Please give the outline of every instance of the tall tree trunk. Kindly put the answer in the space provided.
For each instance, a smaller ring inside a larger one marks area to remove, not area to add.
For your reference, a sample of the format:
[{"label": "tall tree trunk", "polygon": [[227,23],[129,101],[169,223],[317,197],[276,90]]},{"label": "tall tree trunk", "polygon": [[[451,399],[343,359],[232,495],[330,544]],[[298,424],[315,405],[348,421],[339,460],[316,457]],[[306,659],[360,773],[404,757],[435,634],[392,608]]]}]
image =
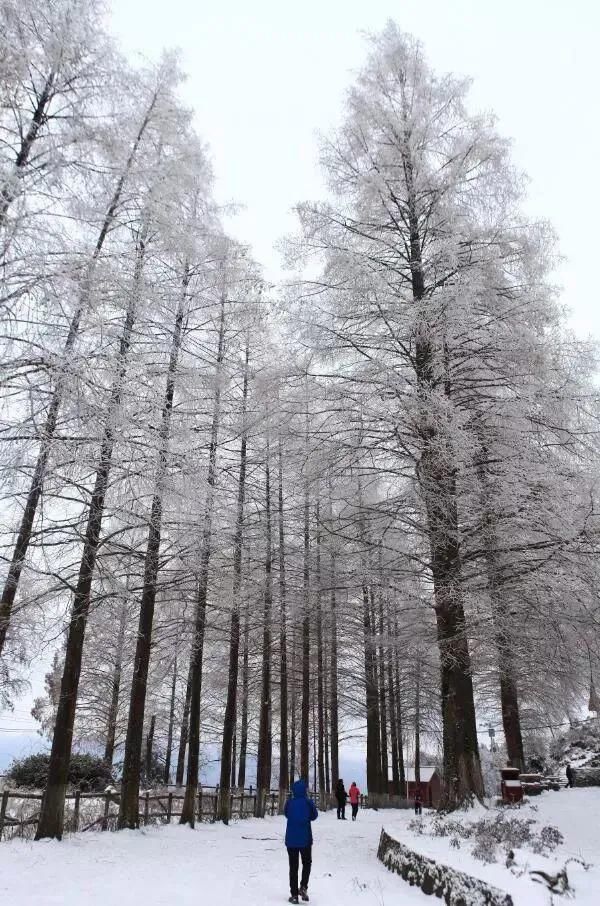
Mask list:
[{"label": "tall tree trunk", "polygon": [[176,772],[176,786],[180,788],[183,784],[189,725],[189,714],[191,695],[191,669],[188,669],[188,676],[182,716],[178,752],[178,756]]},{"label": "tall tree trunk", "polygon": [[153,714],[151,718],[150,724],[146,740],[145,774],[145,783],[147,787],[151,787],[153,778],[152,774],[153,762],[153,748],[155,728],[155,715]]},{"label": "tall tree trunk", "polygon": [[134,282],[120,341],[117,370],[107,408],[99,458],[88,514],[84,544],[73,602],[65,652],[65,659],[54,729],[47,782],[35,839],[52,838],[61,839],[64,825],[64,808],[71,754],[73,733],[86,627],[89,611],[92,585],[99,547],[105,500],[109,480],[116,429],[116,423],[120,408],[139,293],[145,246],[146,227],[144,227],[137,243]]},{"label": "tall tree trunk", "polygon": [[369,596],[369,589],[365,581],[362,586],[363,608],[364,645],[367,734],[367,787],[369,795],[378,794],[380,790],[380,782],[381,770],[379,750],[378,693],[374,668],[372,623]]},{"label": "tall tree trunk", "polygon": [[386,679],[385,665],[386,661],[384,644],[383,587],[382,568],[380,562],[380,579],[378,591],[379,619],[379,663],[378,667],[379,685],[379,702],[381,743],[380,747],[381,757],[381,792],[387,796],[389,789],[388,735],[387,708]]},{"label": "tall tree trunk", "polygon": [[271,758],[270,754],[271,734],[270,722],[271,712],[271,651],[272,589],[272,541],[270,463],[270,448],[267,436],[265,474],[265,582],[263,616],[263,639],[259,725],[257,768],[257,817],[264,817],[266,797],[270,788],[270,776]]},{"label": "tall tree trunk", "polygon": [[383,794],[382,759],[380,708],[378,650],[376,639],[377,633],[377,625],[375,605],[375,591],[373,585],[369,585],[371,648],[370,649],[372,683],[375,691],[375,699],[376,705],[372,714],[374,745],[373,752],[377,778],[377,787],[376,792]]},{"label": "tall tree trunk", "polygon": [[317,491],[317,499],[315,515],[317,524],[316,537],[316,574],[317,588],[316,595],[317,617],[317,715],[318,722],[317,729],[318,790],[321,807],[324,799],[325,791],[325,766],[324,743],[324,690],[323,649],[322,597],[321,555],[320,510]]},{"label": "tall tree trunk", "polygon": [[285,543],[283,491],[283,444],[281,434],[278,439],[278,494],[279,570],[280,626],[280,726],[279,767],[279,810],[282,814],[290,785],[289,766],[288,731],[288,679],[287,656],[287,598],[285,564]]},{"label": "tall tree trunk", "polygon": [[247,749],[248,735],[248,715],[249,693],[249,608],[246,602],[244,618],[243,644],[242,655],[242,694],[241,709],[240,732],[240,744],[238,786],[242,791],[245,787],[246,777]]},{"label": "tall tree trunk", "polygon": [[292,678],[291,701],[290,744],[289,750],[290,754],[289,781],[291,786],[296,776],[296,759],[297,727],[296,723],[297,705],[297,656],[296,647],[297,635],[294,623],[292,626],[292,670],[291,674]]},{"label": "tall tree trunk", "polygon": [[272,731],[272,698],[270,694],[269,700],[268,719],[267,725],[268,729],[267,750],[266,769],[267,785],[266,790],[267,794],[269,793],[271,784],[272,770],[273,736]]},{"label": "tall tree trunk", "polygon": [[177,687],[178,669],[178,664],[177,655],[175,655],[173,668],[173,672],[169,713],[167,740],[163,783],[168,786],[170,782],[171,764],[172,756],[175,714],[176,692]]},{"label": "tall tree trunk", "polygon": [[[434,343],[425,317],[416,332],[415,355],[414,361],[422,408],[420,427],[422,450],[416,473],[425,507],[431,558],[441,675],[444,757],[444,785],[443,804],[450,809],[475,796],[481,800],[483,794],[483,782],[479,756],[470,655],[467,638],[464,607],[456,487],[455,458],[446,427],[433,417],[430,397],[436,386],[434,366]],[[409,256],[414,304],[421,310],[426,300],[421,235],[414,180],[414,167],[410,152],[410,141],[405,133],[401,151],[408,198]],[[408,99],[402,99],[407,117]]]},{"label": "tall tree trunk", "polygon": [[167,470],[171,420],[184,317],[187,309],[187,293],[190,275],[187,265],[184,270],[182,292],[175,319],[159,433],[159,450],[150,515],[138,628],[124,757],[118,825],[119,829],[127,828],[136,829],[139,825],[139,792],[142,743],[147,683],[151,649],[153,620],[159,568],[159,558],[161,539],[164,481]]},{"label": "tall tree trunk", "polygon": [[394,614],[394,672],[395,694],[395,717],[396,731],[398,742],[398,759],[399,779],[401,790],[401,795],[406,796],[406,781],[404,757],[404,740],[402,714],[402,692],[400,676],[400,667],[398,650],[399,638],[399,633],[397,612],[395,609]]},{"label": "tall tree trunk", "polygon": [[312,738],[313,742],[312,746],[313,762],[313,783],[312,787],[313,793],[315,795],[318,788],[317,759],[317,727],[316,704],[314,695],[311,703],[312,709]]},{"label": "tall tree trunk", "polygon": [[227,825],[230,818],[230,780],[235,774],[235,765],[232,772],[232,746],[235,735],[239,664],[240,628],[240,594],[242,574],[243,528],[247,458],[247,438],[246,415],[249,373],[249,333],[246,333],[246,342],[242,400],[242,433],[240,451],[240,463],[238,483],[236,525],[233,548],[232,612],[231,616],[227,695],[224,720],[221,756],[220,785],[220,818]]},{"label": "tall tree trunk", "polygon": [[305,489],[304,512],[304,555],[303,578],[303,609],[302,632],[302,686],[300,744],[300,776],[308,782],[309,778],[309,726],[310,704],[310,560],[310,520],[308,484]]},{"label": "tall tree trunk", "polygon": [[337,579],[336,560],[336,555],[333,550],[330,555],[331,563],[331,591],[330,595],[331,631],[330,683],[331,761],[331,789],[334,790],[339,778],[339,734],[338,711],[338,658],[337,615],[336,584]]},{"label": "tall tree trunk", "polygon": [[327,654],[327,640],[325,636],[324,643],[323,685],[324,707],[324,752],[325,774],[325,785],[326,803],[328,803],[331,790],[330,778],[329,739],[330,726],[329,725],[329,683],[328,685],[329,668]]},{"label": "tall tree trunk", "polygon": [[420,784],[421,780],[420,767],[420,731],[421,717],[420,713],[421,709],[420,693],[421,683],[421,662],[419,654],[417,657],[415,683],[415,743],[414,766],[414,774],[416,788]]},{"label": "tall tree trunk", "polygon": [[236,784],[236,769],[237,747],[237,735],[235,731],[234,732],[232,743],[231,778],[230,776],[231,789],[235,788]]},{"label": "tall tree trunk", "polygon": [[387,627],[388,641],[386,662],[387,678],[387,682],[389,693],[389,715],[391,747],[392,769],[392,783],[394,795],[399,796],[404,796],[404,791],[400,779],[399,766],[400,756],[398,742],[398,734],[396,692],[394,680],[393,665],[392,642],[393,638],[392,634],[388,598],[387,603]]},{"label": "tall tree trunk", "polygon": [[525,766],[523,741],[521,727],[517,676],[510,634],[511,619],[503,597],[502,584],[502,566],[499,555],[498,520],[493,501],[494,497],[493,480],[485,464],[489,459],[489,452],[485,443],[480,436],[481,452],[477,467],[477,473],[481,491],[481,502],[483,514],[482,534],[484,555],[487,577],[487,586],[490,602],[498,662],[502,718],[508,758],[509,763],[524,772]]},{"label": "tall tree trunk", "polygon": [[126,597],[123,602],[120,615],[115,662],[112,682],[111,697],[107,721],[107,730],[104,759],[112,767],[114,757],[121,679],[127,619],[128,601]]},{"label": "tall tree trunk", "polygon": [[444,752],[444,788],[443,803],[448,808],[453,808],[475,796],[481,799],[483,795],[483,782],[479,757],[470,656],[467,639],[462,590],[460,552],[458,537],[458,522],[454,481],[445,462],[439,463],[440,452],[432,445],[425,451],[421,460],[421,482],[426,500],[431,544],[441,676]]},{"label": "tall tree trunk", "polygon": [[209,452],[207,483],[208,491],[205,509],[201,546],[200,567],[191,657],[191,687],[189,745],[186,787],[180,822],[193,828],[195,823],[195,808],[199,774],[200,720],[203,655],[210,560],[212,551],[212,526],[216,477],[218,440],[221,411],[221,372],[224,355],[225,321],[225,291],[221,302],[215,377],[216,384]]},{"label": "tall tree trunk", "polygon": [[[64,372],[57,378],[40,438],[40,446],[10,564],[0,600],[0,657],[2,655],[21,574],[31,537],[34,522],[42,490],[66,383],[66,376]],[[95,268],[110,229],[113,225],[126,181],[135,159],[140,144],[153,112],[158,97],[155,92],[140,126],[124,168],[117,182],[94,248],[83,282],[78,304],[71,320],[62,356],[63,363],[69,361],[79,334],[81,319],[88,303]]]},{"label": "tall tree trunk", "polygon": [[506,744],[508,760],[513,767],[517,767],[521,771],[525,770],[524,748],[520,720],[519,699],[516,678],[516,671],[512,657],[512,648],[506,637],[506,633],[499,629],[496,640],[500,665],[500,691],[503,727]]}]

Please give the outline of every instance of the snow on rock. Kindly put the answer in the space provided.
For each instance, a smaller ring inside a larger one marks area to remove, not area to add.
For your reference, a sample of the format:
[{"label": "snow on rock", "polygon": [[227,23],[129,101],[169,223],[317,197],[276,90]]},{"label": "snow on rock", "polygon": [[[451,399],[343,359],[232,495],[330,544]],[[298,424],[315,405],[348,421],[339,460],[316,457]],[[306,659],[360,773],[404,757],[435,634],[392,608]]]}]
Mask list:
[{"label": "snow on rock", "polygon": [[443,900],[449,906],[514,906],[512,898],[504,892],[483,881],[433,859],[429,859],[395,840],[382,829],[378,856],[388,869],[396,872],[412,886],[418,886],[425,894],[434,895]]}]

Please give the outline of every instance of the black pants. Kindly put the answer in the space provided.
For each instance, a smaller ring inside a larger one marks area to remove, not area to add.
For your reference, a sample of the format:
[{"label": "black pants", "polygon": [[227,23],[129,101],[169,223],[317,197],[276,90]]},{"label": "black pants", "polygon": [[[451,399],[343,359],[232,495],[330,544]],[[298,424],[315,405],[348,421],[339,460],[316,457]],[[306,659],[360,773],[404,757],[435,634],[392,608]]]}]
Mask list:
[{"label": "black pants", "polygon": [[359,807],[358,803],[354,804],[353,802],[351,806],[352,810],[352,819],[355,820],[357,816]]},{"label": "black pants", "polygon": [[345,819],[345,811],[346,805],[345,801],[342,801],[338,800],[337,813],[337,818],[340,819]]},{"label": "black pants", "polygon": [[415,802],[415,815],[421,815],[422,813],[422,807],[421,803]]},{"label": "black pants", "polygon": [[312,848],[310,845],[303,848],[287,847],[289,860],[289,867],[290,889],[291,895],[297,897],[299,892],[298,881],[299,857],[301,857],[302,863],[302,870],[300,886],[306,890],[308,887],[312,861]]}]

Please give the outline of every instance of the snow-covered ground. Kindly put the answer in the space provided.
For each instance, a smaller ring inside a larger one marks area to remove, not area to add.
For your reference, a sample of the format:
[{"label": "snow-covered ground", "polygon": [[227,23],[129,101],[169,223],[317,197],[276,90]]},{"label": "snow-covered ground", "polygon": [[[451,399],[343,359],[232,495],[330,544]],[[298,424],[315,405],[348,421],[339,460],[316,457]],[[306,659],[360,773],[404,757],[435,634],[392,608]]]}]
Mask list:
[{"label": "snow-covered ground", "polygon": [[[78,834],[60,843],[11,841],[0,844],[0,902],[29,906],[193,906],[199,904],[264,906],[288,901],[287,858],[283,842],[284,820],[280,817],[232,823],[231,827],[204,824],[193,831],[175,826],[132,832]],[[500,864],[487,865],[473,858],[465,841],[459,851],[451,847],[449,838],[420,837],[407,829],[412,813],[399,811],[361,811],[358,822],[338,822],[334,813],[321,814],[314,827],[313,872],[310,885],[311,902],[325,906],[388,906],[432,903],[430,899],[385,869],[375,858],[382,823],[392,835],[416,850],[483,879],[512,894],[515,906],[550,906],[563,900],[530,880],[527,873],[519,877]],[[552,870],[562,867],[569,856],[576,856],[593,865],[588,872],[572,863],[566,867],[575,890],[577,906],[597,906],[600,894],[600,789],[587,788],[544,794],[516,812],[517,817],[535,817],[539,824],[557,825],[566,839],[551,857],[545,857],[523,850],[517,851],[517,868]]]},{"label": "snow-covered ground", "polygon": [[[20,906],[184,906],[239,904],[254,906],[286,903],[289,895],[287,856],[283,841],[285,820],[278,817],[263,820],[249,819],[229,826],[203,824],[193,831],[175,826],[132,832],[80,834],[58,843],[12,841],[0,844],[0,901]],[[338,822],[334,812],[322,813],[314,826],[313,870],[310,885],[311,902],[325,906],[390,906],[397,903],[424,906],[429,900],[387,870],[375,859],[382,821],[382,812],[362,811],[357,822]]]},{"label": "snow-covered ground", "polygon": [[[451,846],[452,835],[445,837],[417,835],[407,828],[413,817],[410,813],[397,811],[384,814],[383,821],[389,834],[422,854],[487,882],[511,895],[515,906],[556,906],[567,898],[555,894],[553,899],[546,887],[532,880],[529,871],[540,870],[555,876],[565,865],[574,896],[570,901],[580,906],[598,906],[600,899],[600,787],[544,792],[513,811],[478,808],[462,814],[455,813],[448,820],[475,821],[485,817],[492,819],[497,815],[513,815],[518,819],[535,818],[539,830],[544,826],[555,826],[562,834],[565,840],[548,856],[537,854],[525,847],[515,850],[515,865],[511,871],[505,866],[505,855],[499,846],[499,861],[488,865],[471,854],[472,840],[460,841],[460,850]],[[423,816],[424,828],[435,817],[430,813]],[[576,862],[566,862],[571,858],[581,860],[590,866],[587,870]]]}]

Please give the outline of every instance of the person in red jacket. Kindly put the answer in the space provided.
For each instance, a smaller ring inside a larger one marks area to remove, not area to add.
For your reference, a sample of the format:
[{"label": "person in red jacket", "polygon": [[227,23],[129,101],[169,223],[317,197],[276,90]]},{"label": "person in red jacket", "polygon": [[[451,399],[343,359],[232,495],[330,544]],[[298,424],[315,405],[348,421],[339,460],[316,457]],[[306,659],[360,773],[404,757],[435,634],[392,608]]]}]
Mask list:
[{"label": "person in red jacket", "polygon": [[351,804],[352,810],[352,821],[355,821],[358,813],[359,801],[360,795],[360,791],[355,782],[352,782],[349,791],[349,799]]}]

